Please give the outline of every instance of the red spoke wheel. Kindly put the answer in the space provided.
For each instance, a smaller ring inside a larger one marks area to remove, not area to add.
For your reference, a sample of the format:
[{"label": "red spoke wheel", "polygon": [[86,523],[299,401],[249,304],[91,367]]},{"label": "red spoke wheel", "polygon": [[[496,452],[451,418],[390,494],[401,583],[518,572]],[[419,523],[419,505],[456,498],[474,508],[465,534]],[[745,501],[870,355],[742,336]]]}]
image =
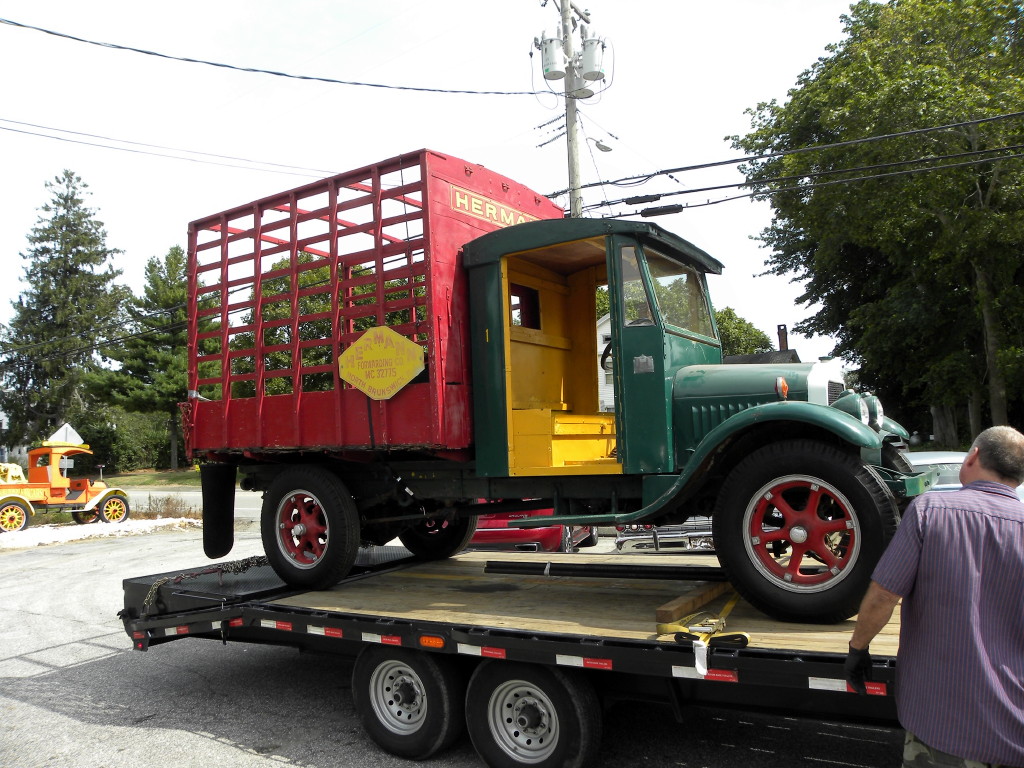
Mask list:
[{"label": "red spoke wheel", "polygon": [[713,522],[717,553],[735,586],[748,601],[764,612],[781,620],[830,623],[845,620],[856,613],[875,564],[895,529],[899,516],[895,500],[878,476],[853,455],[834,446],[813,441],[785,441],[764,446],[747,457],[730,472],[716,506]]},{"label": "red spoke wheel", "polygon": [[399,536],[401,543],[416,557],[423,560],[440,560],[453,556],[467,547],[477,528],[477,518],[446,519],[439,517],[419,522],[402,532]]},{"label": "red spoke wheel", "polygon": [[23,530],[27,525],[30,514],[30,510],[25,503],[15,499],[11,499],[0,503],[0,533],[5,532],[13,532]]},{"label": "red spoke wheel", "polygon": [[355,505],[347,490],[337,477],[326,469],[314,467],[287,469],[272,482],[265,495],[261,515],[261,530],[265,553],[276,573],[289,585],[313,589],[323,589],[334,585],[349,572],[355,560],[359,542],[359,522]]}]

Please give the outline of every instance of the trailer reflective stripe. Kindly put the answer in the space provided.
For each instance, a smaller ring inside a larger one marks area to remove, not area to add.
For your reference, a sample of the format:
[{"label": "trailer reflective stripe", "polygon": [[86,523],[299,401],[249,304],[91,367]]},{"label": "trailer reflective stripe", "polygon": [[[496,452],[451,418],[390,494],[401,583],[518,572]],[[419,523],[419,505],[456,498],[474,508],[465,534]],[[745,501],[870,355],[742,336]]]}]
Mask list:
[{"label": "trailer reflective stripe", "polygon": [[322,636],[339,638],[343,637],[343,630],[337,627],[317,626],[310,625],[306,627],[308,633]]},{"label": "trailer reflective stripe", "polygon": [[566,666],[571,666],[592,669],[613,670],[613,663],[611,659],[584,657],[557,654],[556,657],[556,664]]},{"label": "trailer reflective stripe", "polygon": [[703,673],[695,667],[674,665],[672,668],[672,676],[676,677],[701,680],[706,680],[726,682],[738,682],[738,672],[734,670],[716,669],[708,669]]},{"label": "trailer reflective stripe", "polygon": [[[843,692],[854,692],[845,679],[812,677],[808,679],[808,687],[812,689],[821,690]],[[883,696],[888,695],[886,683],[866,682],[867,693],[870,695],[878,695]]]},{"label": "trailer reflective stripe", "polygon": [[260,619],[260,625],[262,628],[275,629],[283,631],[293,631],[293,625],[291,622],[266,619]]},{"label": "trailer reflective stripe", "polygon": [[370,642],[387,645],[398,646],[402,645],[401,637],[396,635],[383,635],[363,632],[362,635],[362,640],[366,642]]},{"label": "trailer reflective stripe", "polygon": [[468,655],[478,656],[487,658],[506,659],[506,652],[503,648],[483,646],[476,646],[460,643],[457,646],[458,653]]}]

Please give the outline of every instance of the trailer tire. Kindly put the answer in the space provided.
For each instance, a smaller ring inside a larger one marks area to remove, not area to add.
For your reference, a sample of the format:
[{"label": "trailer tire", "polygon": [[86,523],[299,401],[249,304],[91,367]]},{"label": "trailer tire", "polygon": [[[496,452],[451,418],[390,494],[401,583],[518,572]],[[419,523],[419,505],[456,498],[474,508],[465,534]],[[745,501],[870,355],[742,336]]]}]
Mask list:
[{"label": "trailer tire", "polygon": [[275,478],[264,496],[261,514],[261,531],[265,554],[273,569],[281,579],[291,586],[309,589],[326,589],[337,583],[351,570],[357,556],[360,537],[358,514],[354,503],[343,483],[332,472],[316,467],[298,467],[285,470]]},{"label": "trailer tire", "polygon": [[399,536],[399,540],[413,555],[422,560],[440,560],[448,558],[460,552],[466,548],[476,531],[477,523],[476,517],[468,517],[452,519],[438,517],[420,522],[402,532]]},{"label": "trailer tire", "polygon": [[423,760],[452,745],[464,733],[464,681],[460,670],[452,658],[408,649],[372,645],[364,648],[355,661],[352,678],[352,692],[355,708],[365,730],[372,740],[387,752],[412,760]]},{"label": "trailer tire", "polygon": [[0,503],[0,533],[7,532],[14,532],[22,530],[27,526],[31,511],[25,503],[16,499],[10,499]]},{"label": "trailer tire", "polygon": [[537,768],[582,768],[594,760],[600,743],[602,710],[590,681],[578,672],[529,664],[487,661],[478,666],[469,682],[466,701],[467,727],[474,747],[485,763],[492,768],[514,768],[528,765]]},{"label": "trailer tire", "polygon": [[717,553],[734,586],[754,607],[780,620],[835,624],[856,614],[874,568],[900,520],[896,502],[878,475],[853,455],[833,445],[809,440],[794,440],[768,444],[743,459],[727,476],[713,514],[713,530]]},{"label": "trailer tire", "polygon": [[100,514],[98,509],[94,507],[94,508],[86,510],[76,510],[71,513],[74,521],[78,524],[90,524],[98,522],[100,518]]},{"label": "trailer tire", "polygon": [[99,506],[99,516],[104,522],[111,523],[120,523],[125,521],[129,518],[130,510],[128,500],[125,496],[118,494],[114,494],[103,501]]}]

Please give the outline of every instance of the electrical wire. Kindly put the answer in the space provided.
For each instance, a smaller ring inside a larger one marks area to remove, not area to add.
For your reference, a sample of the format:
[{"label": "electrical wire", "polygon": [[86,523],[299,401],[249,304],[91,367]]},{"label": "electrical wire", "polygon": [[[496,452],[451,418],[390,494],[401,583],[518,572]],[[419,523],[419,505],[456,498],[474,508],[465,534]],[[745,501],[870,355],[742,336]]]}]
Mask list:
[{"label": "electrical wire", "polygon": [[177,62],[197,64],[235,71],[268,75],[276,77],[308,81],[321,82],[329,84],[392,90],[455,95],[532,96],[541,95],[552,91],[482,91],[462,89],[448,89],[395,85],[343,80],[321,76],[299,75],[283,72],[252,67],[245,67],[202,59],[177,56],[120,44],[92,40],[0,17],[0,23],[19,28],[38,32],[79,43],[110,49],[130,52]]},{"label": "electrical wire", "polygon": [[[9,123],[15,125],[80,136],[153,149],[158,149],[226,160],[230,160],[257,165],[267,166],[294,171],[308,171],[323,176],[335,175],[337,171],[297,166],[279,163],[255,160],[163,145],[153,144],[54,127],[0,117],[0,123]],[[157,155],[167,157],[177,157],[166,155]],[[115,149],[119,147],[108,147]]]},{"label": "electrical wire", "polygon": [[[804,178],[814,178],[899,167],[913,164],[934,162],[1023,149],[1024,144],[1017,144],[988,149],[943,155],[927,158],[921,158],[830,170],[826,170],[795,175],[717,185],[712,186],[644,195],[642,200],[626,198],[608,203],[596,203],[584,207],[588,209],[617,204],[633,204],[637,202],[650,202],[667,197],[746,187],[762,186],[793,181]],[[1020,157],[1017,155],[1003,155],[998,157],[984,159],[980,162],[993,162],[1006,158]],[[960,167],[951,163],[950,165],[915,169],[921,171],[940,170],[947,167]],[[846,181],[856,181],[882,177],[880,176],[867,176],[846,179]],[[754,194],[774,194],[776,190],[764,190]],[[803,185],[789,189],[811,189],[812,185]]]},{"label": "electrical wire", "polygon": [[[802,192],[825,187],[886,178],[979,165],[1003,160],[1024,158],[1024,153],[1020,153],[992,158],[986,158],[968,162],[921,168],[847,179],[841,179],[769,190],[762,190],[740,195],[732,196],[702,203],[674,206],[672,211],[665,211],[672,213],[681,212],[687,209],[705,207],[735,200],[751,198],[766,198],[779,193],[795,191]],[[643,212],[611,215],[606,218],[620,218],[624,216],[635,215],[645,216]],[[681,194],[675,191],[667,194]],[[647,216],[653,215],[647,212]]]},{"label": "electrical wire", "polygon": [[[661,170],[642,175],[626,177],[615,180],[593,182],[579,187],[583,189],[604,185],[631,186],[645,183],[658,176],[737,164],[777,158],[816,151],[835,149],[931,132],[978,125],[1003,120],[1024,117],[1024,110],[995,116],[887,134],[872,136],[840,142],[755,155]],[[548,194],[550,198],[569,192],[568,188]]]}]

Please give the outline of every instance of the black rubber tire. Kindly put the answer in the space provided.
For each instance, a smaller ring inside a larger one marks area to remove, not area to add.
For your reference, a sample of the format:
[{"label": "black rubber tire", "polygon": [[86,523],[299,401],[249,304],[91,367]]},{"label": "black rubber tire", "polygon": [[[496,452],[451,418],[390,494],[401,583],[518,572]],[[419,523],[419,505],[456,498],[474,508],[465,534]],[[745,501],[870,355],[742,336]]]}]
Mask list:
[{"label": "black rubber tire", "polygon": [[99,510],[95,508],[88,510],[76,510],[71,513],[74,521],[78,524],[90,524],[98,522],[100,519],[100,515]]},{"label": "black rubber tire", "polygon": [[470,679],[466,700],[466,721],[472,743],[485,764],[491,768],[514,768],[528,765],[537,768],[582,768],[593,761],[600,745],[601,729],[601,709],[599,701],[588,679],[576,671],[530,664],[487,661],[479,665]]},{"label": "black rubber tire", "polygon": [[[737,590],[756,608],[779,620],[834,624],[856,614],[874,568],[899,522],[897,503],[877,474],[853,455],[832,445],[810,440],[794,440],[769,444],[752,453],[729,472],[717,502],[712,523],[718,557]],[[804,557],[832,566],[809,567]],[[819,491],[812,510],[811,492]],[[799,551],[800,561],[793,561],[790,554]]]},{"label": "black rubber tire", "polygon": [[30,508],[24,503],[15,499],[12,499],[0,504],[0,533],[9,532],[14,532],[22,530],[28,525],[28,521],[31,514]]},{"label": "black rubber tire", "polygon": [[883,466],[905,474],[912,474],[917,471],[910,462],[902,451],[891,444],[885,444],[882,449],[882,454]]},{"label": "black rubber tire", "polygon": [[464,732],[464,710],[465,682],[461,672],[452,658],[417,650],[369,645],[357,657],[352,674],[352,694],[357,715],[370,738],[383,749],[395,755],[412,760],[423,760],[451,746]]},{"label": "black rubber tire", "polygon": [[477,517],[469,517],[454,519],[446,519],[439,517],[420,522],[400,533],[399,540],[416,558],[423,560],[440,560],[448,558],[464,550],[477,530]]},{"label": "black rubber tire", "polygon": [[99,517],[103,522],[112,523],[120,523],[126,521],[130,515],[130,507],[127,497],[120,494],[113,494],[98,505],[99,509]]},{"label": "black rubber tire", "polygon": [[579,548],[596,546],[599,542],[599,532],[597,526],[592,526],[588,535],[579,543]]},{"label": "black rubber tire", "polygon": [[289,585],[309,589],[327,589],[348,575],[356,559],[360,538],[359,518],[354,502],[344,485],[332,472],[318,467],[296,467],[284,471],[274,479],[264,496],[261,514],[261,530],[264,550],[270,564],[279,577]]}]

